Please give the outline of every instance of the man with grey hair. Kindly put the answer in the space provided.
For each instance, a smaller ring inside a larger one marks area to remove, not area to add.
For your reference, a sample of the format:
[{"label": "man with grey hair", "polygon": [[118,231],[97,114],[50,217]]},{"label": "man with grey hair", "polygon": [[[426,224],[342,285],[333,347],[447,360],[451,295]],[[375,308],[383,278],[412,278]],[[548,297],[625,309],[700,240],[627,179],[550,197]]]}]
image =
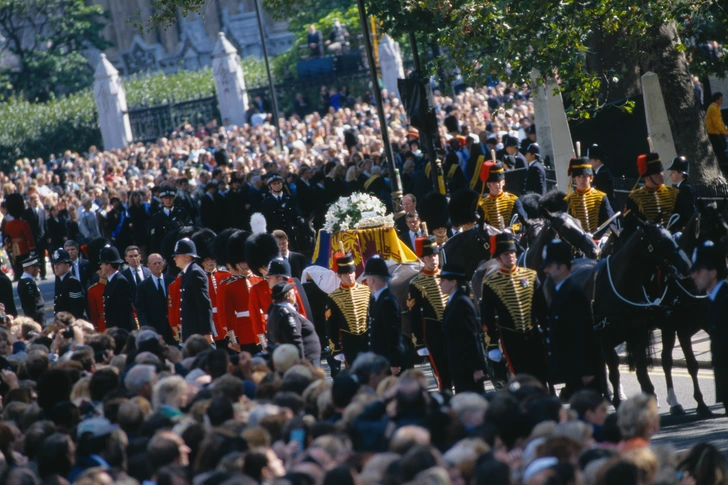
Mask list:
[{"label": "man with grey hair", "polygon": [[464,427],[469,430],[474,429],[481,425],[484,421],[485,413],[488,407],[488,401],[482,396],[473,392],[463,392],[455,395],[449,402],[450,407]]},{"label": "man with grey hair", "polygon": [[358,355],[355,360],[352,366],[351,371],[358,379],[362,389],[371,393],[375,393],[378,385],[388,374],[390,364],[387,358],[372,352],[367,352]]},{"label": "man with grey hair", "polygon": [[631,450],[650,447],[651,437],[660,431],[660,418],[655,397],[650,394],[642,393],[631,397],[620,405],[617,412],[617,418],[618,426],[622,434],[623,439],[619,444],[617,450],[622,454]]},{"label": "man with grey hair", "polygon": [[155,385],[157,376],[155,367],[151,365],[141,364],[133,366],[127,373],[124,379],[124,386],[132,395],[143,397],[151,402],[152,398],[152,392]]}]

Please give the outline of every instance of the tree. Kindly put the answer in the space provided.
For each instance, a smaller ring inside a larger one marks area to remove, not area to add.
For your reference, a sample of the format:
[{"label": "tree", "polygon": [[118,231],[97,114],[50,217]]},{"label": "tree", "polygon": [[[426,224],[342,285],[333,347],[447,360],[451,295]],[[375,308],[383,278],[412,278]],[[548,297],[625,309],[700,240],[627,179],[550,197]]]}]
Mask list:
[{"label": "tree", "polygon": [[[395,36],[414,31],[424,44],[436,43],[448,51],[426,67],[431,72],[447,72],[458,67],[466,80],[474,84],[483,84],[492,76],[515,83],[529,82],[531,70],[538,69],[543,75],[543,83],[549,78],[558,80],[570,114],[577,116],[611,101],[638,94],[640,75],[650,70],[658,74],[677,151],[694,161],[694,178],[704,182],[718,180],[720,172],[708,141],[701,113],[695,102],[692,76],[728,72],[728,50],[721,46],[728,43],[728,9],[722,0],[534,0],[370,0],[369,13],[378,17],[383,23],[385,30]],[[310,5],[313,0],[267,0],[281,16],[291,16]],[[704,48],[708,40],[722,42],[718,52]],[[156,0],[164,4],[195,3],[195,0]]]},{"label": "tree", "polygon": [[0,74],[10,90],[30,100],[47,101],[51,96],[71,93],[87,87],[91,84],[94,71],[83,54],[92,47],[103,51],[109,44],[102,38],[104,12],[100,6],[86,6],[83,0],[0,0],[0,35],[3,39],[0,53],[10,56],[11,62],[0,69]]}]

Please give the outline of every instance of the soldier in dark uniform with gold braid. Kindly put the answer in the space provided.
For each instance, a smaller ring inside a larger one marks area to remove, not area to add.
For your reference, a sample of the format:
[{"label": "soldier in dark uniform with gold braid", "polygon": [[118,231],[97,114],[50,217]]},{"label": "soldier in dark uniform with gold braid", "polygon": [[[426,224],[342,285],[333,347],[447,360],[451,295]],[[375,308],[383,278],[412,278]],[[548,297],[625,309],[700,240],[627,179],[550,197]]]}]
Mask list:
[{"label": "soldier in dark uniform with gold braid", "polygon": [[[481,317],[488,336],[488,359],[499,363],[504,355],[512,374],[528,373],[545,383],[547,377],[545,347],[537,327],[537,321],[543,321],[546,306],[535,271],[516,266],[516,245],[514,235],[506,232],[495,236],[491,246],[491,251],[500,264],[500,269],[484,279],[482,288]],[[498,346],[501,341],[502,353]]]},{"label": "soldier in dark uniform with gold braid", "polygon": [[593,170],[588,158],[572,158],[569,163],[568,174],[574,181],[577,189],[566,197],[570,214],[580,220],[583,229],[587,232],[593,234],[599,226],[613,216],[614,212],[605,193],[595,189],[591,185],[593,178]]},{"label": "soldier in dark uniform with gold braid", "polygon": [[660,156],[656,153],[651,153],[644,155],[640,155],[637,160],[638,172],[644,179],[644,186],[631,192],[627,204],[628,208],[639,212],[649,221],[654,221],[666,226],[671,216],[675,211],[675,207],[678,194],[678,190],[664,185],[665,180]]},{"label": "soldier in dark uniform with gold braid", "polygon": [[332,353],[335,355],[343,352],[347,365],[351,365],[359,353],[367,352],[369,347],[368,311],[370,296],[370,292],[368,287],[356,283],[355,264],[351,255],[346,255],[335,260],[335,269],[341,281],[341,286],[328,296],[325,313],[327,333],[329,337],[329,343]]},{"label": "soldier in dark uniform with gold braid", "polygon": [[442,323],[443,315],[447,300],[447,296],[443,294],[436,277],[439,272],[439,248],[434,237],[416,238],[415,245],[416,254],[424,262],[424,267],[421,273],[410,281],[407,303],[410,316],[411,327],[416,340],[416,347],[426,346],[432,366],[437,377],[440,390],[452,389],[452,381],[448,367],[444,333]]},{"label": "soldier in dark uniform with gold braid", "polygon": [[505,183],[505,170],[502,163],[489,161],[483,163],[480,175],[488,189],[489,195],[481,198],[478,203],[479,208],[483,211],[485,222],[501,230],[505,229],[510,226],[511,221],[514,216],[518,215],[522,223],[527,220],[527,216],[522,204],[516,195],[504,191]]}]

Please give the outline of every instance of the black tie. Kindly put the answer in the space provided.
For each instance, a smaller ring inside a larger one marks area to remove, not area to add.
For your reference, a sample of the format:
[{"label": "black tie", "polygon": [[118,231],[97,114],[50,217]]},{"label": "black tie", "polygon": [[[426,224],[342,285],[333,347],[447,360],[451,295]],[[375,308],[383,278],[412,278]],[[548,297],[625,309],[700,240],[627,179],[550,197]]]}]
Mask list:
[{"label": "black tie", "polygon": [[133,270],[134,276],[134,278],[137,286],[140,282],[139,277],[137,271],[138,270]]},{"label": "black tie", "polygon": [[158,291],[163,299],[166,298],[162,284],[161,278],[157,278],[157,287]]}]

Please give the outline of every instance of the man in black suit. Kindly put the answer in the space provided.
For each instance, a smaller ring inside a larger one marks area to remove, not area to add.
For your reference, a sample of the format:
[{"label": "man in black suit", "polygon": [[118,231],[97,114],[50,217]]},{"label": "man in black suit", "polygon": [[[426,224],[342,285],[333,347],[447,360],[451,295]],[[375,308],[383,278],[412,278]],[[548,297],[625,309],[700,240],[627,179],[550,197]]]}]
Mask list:
[{"label": "man in black suit", "polygon": [[311,181],[314,172],[306,165],[302,165],[299,169],[298,175],[298,179],[295,183],[296,189],[296,197],[299,203],[299,207],[302,215],[305,219],[309,218],[314,208],[314,191]]},{"label": "man in black suit", "polygon": [[187,237],[177,241],[173,255],[175,263],[182,273],[182,278],[180,290],[180,311],[183,341],[195,334],[203,335],[212,345],[214,334],[214,327],[212,317],[212,304],[209,296],[207,275],[204,271],[196,262],[199,257],[196,252],[195,244]]},{"label": "man in black suit", "polygon": [[146,278],[137,286],[135,298],[135,307],[140,326],[150,326],[159,334],[163,336],[164,340],[169,344],[175,343],[168,321],[168,287],[174,279],[170,274],[164,272],[165,262],[160,254],[154,253],[149,256],[147,261],[150,269],[150,276]]},{"label": "man in black suit", "polygon": [[279,175],[275,173],[268,178],[267,184],[270,192],[264,195],[261,205],[261,212],[266,217],[268,231],[272,231],[278,229],[285,231],[290,231],[294,226],[298,224],[301,215],[296,198],[283,190],[283,180]]},{"label": "man in black suit", "polygon": [[448,365],[456,393],[465,392],[483,393],[483,378],[486,365],[482,345],[482,336],[475,306],[466,291],[466,279],[464,267],[453,263],[446,263],[440,275],[440,287],[443,294],[449,295],[443,316],[443,328],[445,337]]},{"label": "man in black suit", "polygon": [[193,221],[197,219],[198,212],[198,208],[189,191],[189,180],[185,177],[181,177],[177,179],[177,189],[175,201],[174,203],[175,207],[180,207],[185,209]]},{"label": "man in black suit", "polygon": [[611,207],[617,210],[616,201],[614,193],[614,180],[611,172],[604,163],[605,154],[602,148],[595,144],[588,149],[587,155],[594,171],[594,178],[592,184],[593,187],[607,195]]},{"label": "man in black suit", "polygon": [[64,243],[64,248],[68,253],[71,259],[71,269],[73,276],[77,278],[81,283],[84,289],[86,293],[90,284],[90,276],[88,266],[88,261],[81,258],[79,243],[73,240],[69,240]]},{"label": "man in black suit", "polygon": [[390,275],[385,261],[378,257],[372,257],[367,262],[364,275],[371,292],[369,311],[370,329],[370,350],[389,359],[392,375],[398,375],[407,365],[407,350],[401,330],[402,321],[399,303],[388,286]]},{"label": "man in black suit", "polygon": [[143,266],[141,262],[141,253],[139,247],[133,245],[127,247],[125,250],[125,262],[127,263],[127,267],[121,272],[130,284],[132,292],[132,299],[135,298],[137,287],[144,281],[151,276],[151,272],[149,268]]},{"label": "man in black suit", "polygon": [[67,251],[63,249],[57,249],[52,254],[52,262],[55,275],[56,273],[54,303],[54,310],[56,315],[60,312],[69,312],[76,318],[85,318],[86,300],[83,288],[79,280],[74,277],[71,272],[71,259]]},{"label": "man in black suit", "polygon": [[24,315],[32,319],[44,327],[45,324],[45,303],[42,295],[35,281],[40,271],[40,265],[37,257],[30,257],[22,262],[24,272],[19,281],[16,289]]},{"label": "man in black suit", "polygon": [[545,255],[542,267],[544,272],[554,283],[555,288],[545,321],[545,330],[548,371],[548,380],[550,384],[566,383],[560,397],[566,400],[574,393],[586,387],[600,391],[600,378],[604,364],[600,358],[600,347],[592,326],[583,323],[592,321],[591,301],[584,293],[582,288],[570,278],[573,250],[569,244],[561,240],[553,240],[546,245],[544,251]]},{"label": "man in black suit", "polygon": [[35,242],[36,251],[39,259],[41,280],[46,280],[46,275],[45,252],[47,248],[46,235],[46,228],[47,220],[45,209],[41,203],[39,194],[35,193],[30,196],[30,204],[23,214],[23,219],[27,221],[30,225]]},{"label": "man in black suit", "polygon": [[227,227],[239,229],[244,229],[249,226],[249,219],[248,202],[242,189],[243,179],[234,171],[231,175],[230,188],[224,196],[225,202],[225,207],[233,209],[227,211]]},{"label": "man in black suit", "polygon": [[722,402],[728,414],[728,355],[725,351],[728,341],[728,328],[725,317],[728,313],[728,285],[725,280],[728,275],[725,255],[721,245],[715,244],[711,241],[706,241],[694,250],[692,261],[692,278],[698,289],[707,293],[709,301],[708,315],[706,322],[711,341],[712,362],[716,389],[716,402]]},{"label": "man in black suit", "polygon": [[201,204],[200,209],[202,226],[210,229],[216,233],[220,232],[225,229],[225,220],[226,216],[223,204],[224,200],[220,201],[220,196],[218,193],[218,181],[212,180],[205,185],[206,193],[201,199]]},{"label": "man in black suit", "polygon": [[289,263],[291,271],[291,277],[300,280],[304,269],[306,266],[306,259],[303,254],[295,252],[289,250],[289,243],[287,234],[281,230],[276,230],[271,233],[275,238],[279,246],[281,258],[285,259]]},{"label": "man in black suit", "polygon": [[[417,200],[414,194],[406,194],[402,199],[402,203],[403,209],[405,214],[416,213],[417,207]],[[401,240],[409,229],[407,224],[406,217],[400,217],[395,220],[395,228],[397,232]]]},{"label": "man in black suit", "polygon": [[108,245],[100,250],[99,260],[101,275],[107,279],[103,297],[106,328],[118,327],[131,331],[138,328],[133,312],[133,296],[131,284],[119,270],[120,266],[123,262],[116,247]]},{"label": "man in black suit", "polygon": [[692,183],[688,180],[689,170],[689,161],[684,157],[675,157],[668,168],[670,172],[670,178],[674,185],[679,190],[675,205],[675,213],[679,214],[680,218],[677,223],[677,228],[683,228],[690,218],[697,210],[697,195],[696,190]]},{"label": "man in black suit", "polygon": [[407,212],[404,217],[400,218],[405,220],[407,229],[399,234],[400,240],[406,244],[414,253],[415,251],[415,239],[424,235],[421,226],[421,221],[417,212]]},{"label": "man in black suit", "polygon": [[162,209],[152,214],[151,221],[149,225],[150,237],[148,252],[161,252],[162,241],[167,233],[175,229],[192,224],[191,216],[184,207],[174,205],[177,192],[172,186],[165,186],[160,189],[159,195],[163,205]]},{"label": "man in black suit", "polygon": [[528,163],[528,168],[525,180],[524,193],[532,192],[541,195],[545,194],[547,190],[546,179],[546,171],[540,160],[540,148],[538,144],[532,143],[529,147],[525,155],[526,160]]}]

